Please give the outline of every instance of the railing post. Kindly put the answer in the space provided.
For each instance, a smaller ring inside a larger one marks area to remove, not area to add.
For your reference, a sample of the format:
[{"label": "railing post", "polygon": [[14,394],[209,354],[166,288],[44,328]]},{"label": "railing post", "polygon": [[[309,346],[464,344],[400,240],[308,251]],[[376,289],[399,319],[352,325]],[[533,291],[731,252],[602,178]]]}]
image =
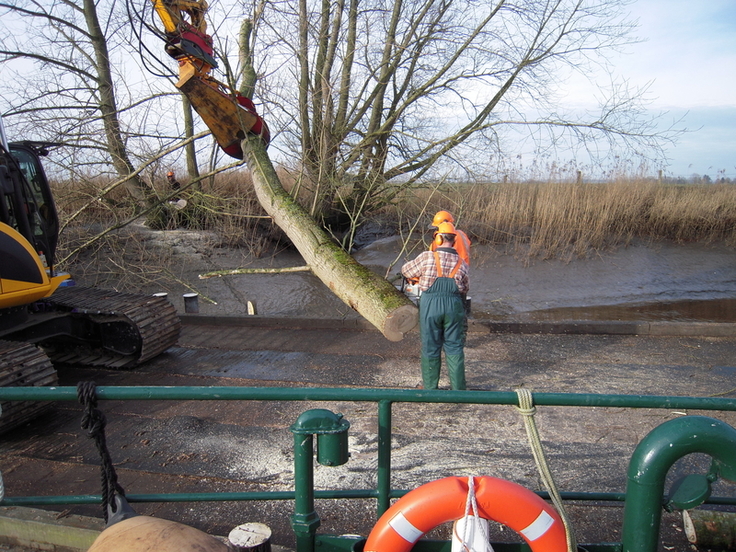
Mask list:
[{"label": "railing post", "polygon": [[350,425],[341,415],[324,409],[314,409],[303,412],[290,428],[294,436],[295,509],[290,521],[296,537],[296,552],[314,552],[316,531],[320,524],[320,518],[314,508],[314,469],[313,460],[314,454],[313,435],[317,435],[324,450],[320,450],[319,461],[323,464],[333,466],[344,464],[347,460],[347,431]]},{"label": "railing post", "polygon": [[382,400],[378,404],[378,453],[377,484],[378,498],[377,513],[379,518],[390,506],[391,464],[391,445],[392,401]]},{"label": "railing post", "polygon": [[314,509],[313,441],[314,436],[294,433],[294,465],[295,487],[295,509],[291,519],[292,528],[296,536],[296,546],[297,552],[314,552],[314,536],[320,524],[320,517]]},{"label": "railing post", "polygon": [[717,419],[701,416],[685,416],[662,424],[650,432],[635,449],[629,465],[622,534],[622,552],[655,552],[658,548],[659,534],[665,482],[668,469],[680,458],[695,452],[708,454],[714,459],[717,470],[724,479],[736,480],[736,429]]}]

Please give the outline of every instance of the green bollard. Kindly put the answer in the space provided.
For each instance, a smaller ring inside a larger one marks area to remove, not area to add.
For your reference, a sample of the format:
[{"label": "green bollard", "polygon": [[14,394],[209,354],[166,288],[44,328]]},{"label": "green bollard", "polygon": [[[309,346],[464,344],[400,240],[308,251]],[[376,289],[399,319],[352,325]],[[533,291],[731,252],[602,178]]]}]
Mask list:
[{"label": "green bollard", "polygon": [[325,409],[313,409],[304,412],[290,428],[294,436],[295,511],[291,518],[292,529],[295,531],[297,552],[314,552],[316,531],[320,524],[320,518],[314,508],[314,440],[313,435],[317,435],[318,459],[321,465],[335,466],[345,464],[348,459],[348,429],[351,424],[340,415]]},{"label": "green bollard", "polygon": [[685,416],[662,424],[650,432],[639,444],[633,454],[629,465],[622,534],[622,552],[657,552],[665,482],[668,470],[677,460],[691,453],[706,453],[714,459],[712,471],[729,481],[736,481],[736,429],[717,419],[701,416]]}]

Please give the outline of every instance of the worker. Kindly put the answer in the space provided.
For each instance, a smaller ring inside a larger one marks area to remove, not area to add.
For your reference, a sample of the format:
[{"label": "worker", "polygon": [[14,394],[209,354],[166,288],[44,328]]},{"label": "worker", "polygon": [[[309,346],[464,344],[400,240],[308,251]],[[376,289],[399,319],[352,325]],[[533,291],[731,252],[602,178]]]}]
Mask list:
[{"label": "worker", "polygon": [[181,188],[181,185],[175,177],[175,173],[173,171],[169,171],[167,174],[167,178],[172,189],[172,190],[177,191]]},{"label": "worker", "polygon": [[466,389],[464,349],[467,327],[466,311],[464,305],[464,297],[469,287],[469,266],[460,256],[454,246],[458,237],[453,224],[448,222],[439,223],[434,235],[435,251],[423,251],[419,256],[403,265],[401,271],[405,279],[419,278],[418,286],[422,292],[419,301],[422,382],[424,389],[438,389],[441,364],[441,354],[444,349],[446,364],[452,390],[461,390]]},{"label": "worker", "polygon": [[[177,194],[169,199],[169,203],[174,209],[179,210],[184,209],[188,202]],[[168,181],[170,186],[173,191],[178,192],[181,188],[180,182],[176,179],[174,171],[168,171],[167,176]]]},{"label": "worker", "polygon": [[[461,258],[470,266],[470,247],[471,243],[466,233],[456,228],[455,231],[457,236],[454,246]],[[429,227],[430,229],[434,229],[444,222],[448,222],[454,225],[455,221],[454,218],[450,212],[442,210],[436,213],[432,222]],[[436,250],[437,246],[434,240],[430,246],[430,251]]]}]

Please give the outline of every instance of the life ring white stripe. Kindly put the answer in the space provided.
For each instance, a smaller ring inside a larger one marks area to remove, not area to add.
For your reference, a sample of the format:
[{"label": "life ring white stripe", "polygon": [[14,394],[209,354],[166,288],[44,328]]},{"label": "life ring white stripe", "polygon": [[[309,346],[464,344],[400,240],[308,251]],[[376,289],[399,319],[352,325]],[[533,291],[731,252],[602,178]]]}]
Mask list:
[{"label": "life ring white stripe", "polygon": [[413,544],[423,536],[423,532],[417,528],[404,516],[403,512],[400,512],[388,522],[389,526],[401,537],[408,542]]},{"label": "life ring white stripe", "polygon": [[543,536],[555,522],[554,518],[546,511],[542,510],[537,518],[528,526],[519,532],[530,541],[534,541]]}]

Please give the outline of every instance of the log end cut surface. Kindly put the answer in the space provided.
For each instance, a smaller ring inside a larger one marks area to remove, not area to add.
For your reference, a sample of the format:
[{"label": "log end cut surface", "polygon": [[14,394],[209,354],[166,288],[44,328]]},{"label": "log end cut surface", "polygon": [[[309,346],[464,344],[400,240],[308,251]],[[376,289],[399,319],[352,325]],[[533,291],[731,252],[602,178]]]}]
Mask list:
[{"label": "log end cut surface", "polygon": [[383,331],[384,336],[391,341],[401,341],[404,335],[416,327],[418,322],[418,309],[413,305],[403,305],[390,313],[386,318]]}]

